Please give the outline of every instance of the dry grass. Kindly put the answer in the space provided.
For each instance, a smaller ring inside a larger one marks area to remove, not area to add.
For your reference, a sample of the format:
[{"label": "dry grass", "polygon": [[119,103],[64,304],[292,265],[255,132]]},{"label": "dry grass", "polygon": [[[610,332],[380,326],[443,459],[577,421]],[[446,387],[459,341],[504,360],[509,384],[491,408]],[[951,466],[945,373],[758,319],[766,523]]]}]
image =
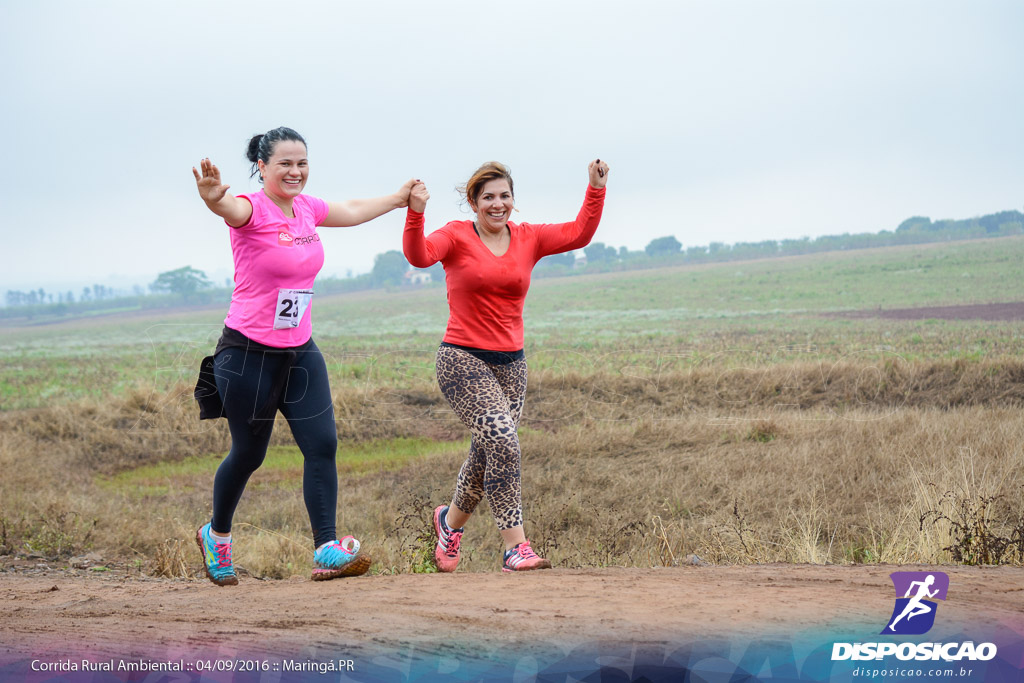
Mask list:
[{"label": "dry grass", "polygon": [[[522,432],[526,530],[536,548],[559,566],[670,565],[694,561],[694,555],[708,562],[884,562],[889,563],[1024,562],[1024,421],[1020,420],[1024,366],[1008,363],[888,362],[884,360],[828,366],[792,363],[751,370],[700,369],[654,376],[631,371],[614,374],[533,373]],[[111,475],[155,463],[180,462],[195,454],[225,452],[229,444],[224,421],[200,423],[184,386],[160,396],[140,389],[124,399],[0,414],[0,552],[63,558],[89,550],[160,576],[193,577],[199,565],[193,530],[209,517],[213,465],[163,478],[155,473],[143,488],[112,485]],[[370,388],[337,392],[338,432],[345,443],[415,436],[438,440],[439,447],[399,467],[343,470],[338,530],[361,538],[378,572],[429,571],[431,508],[447,500],[463,456],[443,443],[466,435],[436,392],[418,388],[399,393]],[[312,547],[297,476],[263,469],[254,476],[236,515],[236,563],[252,577],[278,578],[309,574]],[[485,503],[465,531],[463,569],[493,572],[499,565],[501,547]],[[274,444],[290,444],[291,436],[282,423],[275,432]]]}]

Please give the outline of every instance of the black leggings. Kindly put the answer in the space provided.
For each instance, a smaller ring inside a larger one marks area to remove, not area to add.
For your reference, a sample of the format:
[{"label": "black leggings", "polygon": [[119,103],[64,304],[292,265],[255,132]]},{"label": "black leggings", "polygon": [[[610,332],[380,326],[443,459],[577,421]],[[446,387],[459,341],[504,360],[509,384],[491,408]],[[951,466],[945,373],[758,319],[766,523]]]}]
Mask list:
[{"label": "black leggings", "polygon": [[[250,476],[263,462],[271,435],[275,409],[262,412],[272,391],[274,380],[290,358],[285,354],[230,347],[215,354],[214,373],[232,437],[232,449],[218,468],[214,483],[212,529],[225,535],[230,532],[233,515]],[[337,437],[333,406],[325,362],[316,344],[311,341],[298,352],[275,407],[283,414],[304,457],[303,494],[313,532],[315,548],[336,538],[336,515],[338,488],[336,464]]]}]

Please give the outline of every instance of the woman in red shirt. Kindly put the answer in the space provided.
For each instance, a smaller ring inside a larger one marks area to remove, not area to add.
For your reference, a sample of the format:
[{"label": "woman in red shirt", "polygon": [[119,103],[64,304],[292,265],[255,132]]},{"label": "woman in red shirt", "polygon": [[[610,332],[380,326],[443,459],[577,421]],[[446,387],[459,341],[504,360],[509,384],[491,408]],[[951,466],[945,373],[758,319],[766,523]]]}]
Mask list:
[{"label": "woman in red shirt", "polygon": [[412,187],[402,245],[407,259],[414,267],[427,268],[440,260],[445,270],[450,314],[447,329],[437,354],[436,371],[442,393],[471,434],[470,453],[459,473],[452,503],[435,508],[433,519],[438,538],[434,561],[440,571],[454,571],[459,561],[459,548],[464,525],[485,493],[505,545],[503,572],[550,568],[550,561],[536,556],[524,534],[521,497],[520,450],[517,431],[525,396],[527,369],[523,345],[523,307],[533,267],[544,256],[582,248],[590,242],[598,226],[603,207],[609,165],[599,160],[589,163],[589,182],[583,206],[574,222],[558,224],[509,223],[514,200],[513,182],[507,166],[491,161],[480,167],[460,190],[475,213],[476,221],[452,221],[424,238],[424,211],[429,195],[422,182]]}]

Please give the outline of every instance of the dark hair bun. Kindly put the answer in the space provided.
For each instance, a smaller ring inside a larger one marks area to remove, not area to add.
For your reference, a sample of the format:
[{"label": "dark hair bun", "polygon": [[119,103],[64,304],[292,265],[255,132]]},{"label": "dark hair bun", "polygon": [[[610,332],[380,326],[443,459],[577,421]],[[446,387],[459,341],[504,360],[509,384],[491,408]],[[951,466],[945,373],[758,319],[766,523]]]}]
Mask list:
[{"label": "dark hair bun", "polygon": [[263,137],[263,134],[256,134],[249,141],[246,154],[246,158],[252,163],[256,163],[259,157],[259,148],[260,142]]}]

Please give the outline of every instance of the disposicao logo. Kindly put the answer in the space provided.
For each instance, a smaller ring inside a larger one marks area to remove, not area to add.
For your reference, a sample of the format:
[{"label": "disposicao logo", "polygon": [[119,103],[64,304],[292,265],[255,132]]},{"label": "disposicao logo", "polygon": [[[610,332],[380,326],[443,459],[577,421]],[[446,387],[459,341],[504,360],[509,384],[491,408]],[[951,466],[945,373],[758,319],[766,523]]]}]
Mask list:
[{"label": "disposicao logo", "polygon": [[949,584],[949,576],[942,572],[894,572],[890,576],[896,592],[896,599],[894,609],[887,625],[880,634],[918,635],[927,633],[934,624],[938,605],[934,600],[946,600]]},{"label": "disposicao logo", "polygon": [[[890,575],[896,594],[895,607],[881,635],[920,635],[928,632],[934,625],[938,604],[935,600],[946,600],[949,584],[949,576],[942,572],[895,572]],[[831,660],[835,661],[842,660],[881,660],[889,656],[895,656],[898,660],[988,661],[996,656],[998,648],[992,643],[981,643],[976,645],[972,641],[939,643],[935,642],[901,642],[834,643]]]}]

